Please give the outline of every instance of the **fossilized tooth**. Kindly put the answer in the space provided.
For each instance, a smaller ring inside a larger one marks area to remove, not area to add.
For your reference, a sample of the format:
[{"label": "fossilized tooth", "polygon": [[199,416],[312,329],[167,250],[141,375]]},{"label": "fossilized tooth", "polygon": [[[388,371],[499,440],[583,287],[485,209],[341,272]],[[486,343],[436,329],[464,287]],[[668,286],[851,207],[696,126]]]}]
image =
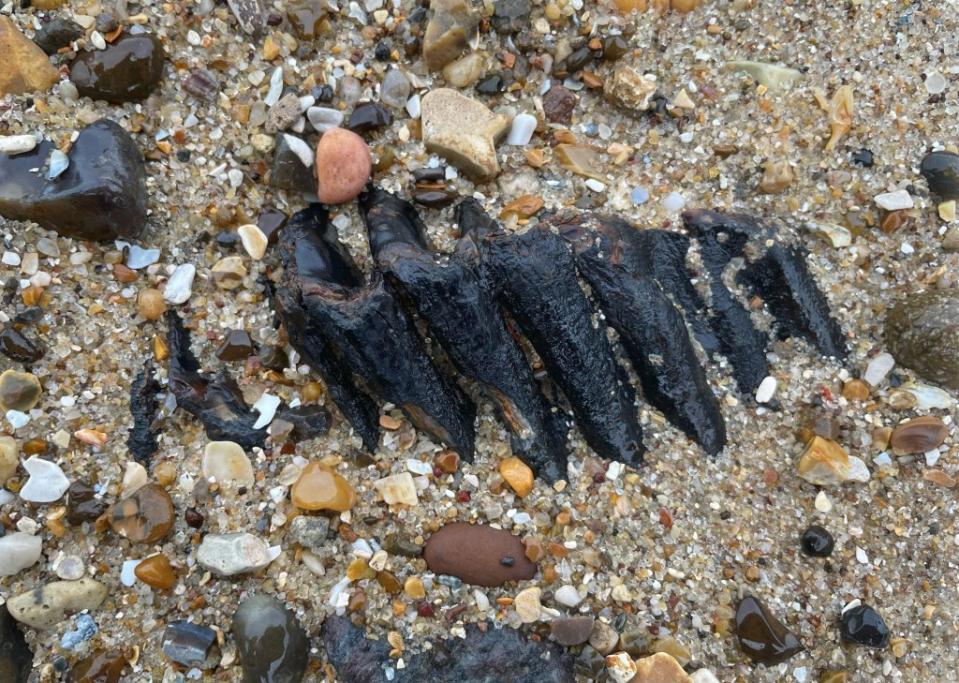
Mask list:
[{"label": "fossilized tooth", "polygon": [[148,360],[141,371],[137,375],[131,387],[130,398],[130,410],[133,417],[133,425],[129,431],[126,445],[136,461],[147,466],[158,447],[157,438],[159,430],[154,429],[154,422],[156,418],[159,406],[157,398],[157,394],[161,389],[159,382],[153,376],[154,369],[152,361]]},{"label": "fossilized tooth", "polygon": [[635,263],[638,249],[642,247],[634,237],[641,233],[628,223],[609,216],[580,214],[564,219],[553,219],[561,233],[572,244],[579,272],[589,284],[609,324],[617,331],[621,342],[640,379],[645,399],[665,415],[668,420],[694,439],[709,453],[715,455],[726,443],[725,422],[688,335],[683,316],[652,275],[632,270],[628,264]]},{"label": "fossilized tooth", "polygon": [[493,280],[500,299],[543,360],[549,375],[566,396],[587,443],[600,456],[634,465],[641,464],[644,450],[633,390],[623,369],[617,362],[604,330],[593,325],[591,304],[580,287],[572,254],[562,237],[543,230],[531,230],[523,234],[510,234],[494,229],[489,218],[475,200],[466,199],[457,208],[457,218],[464,237],[479,246],[484,267]]},{"label": "fossilized tooth", "polygon": [[746,244],[763,229],[754,218],[738,214],[724,214],[710,211],[698,210],[683,213],[683,222],[699,242],[703,263],[708,273],[711,299],[709,320],[719,339],[721,351],[731,361],[734,378],[742,392],[752,395],[769,372],[766,356],[767,336],[755,327],[748,311],[725,284],[723,274],[730,260],[743,255]]},{"label": "fossilized tooth", "polygon": [[816,284],[805,263],[807,252],[802,247],[773,244],[763,257],[747,265],[737,276],[739,281],[748,286],[763,299],[778,323],[778,335],[781,339],[793,336],[804,337],[813,343],[824,355],[844,359],[848,352],[845,338],[839,325],[831,315],[827,300]]},{"label": "fossilized tooth", "polygon": [[[285,327],[290,344],[298,351],[308,365],[321,376],[331,397],[369,451],[375,451],[379,441],[378,408],[374,400],[357,385],[349,366],[321,324],[310,318],[303,300],[303,286],[314,281],[322,282],[327,280],[346,283],[350,286],[360,286],[360,280],[351,258],[336,238],[334,226],[327,221],[328,214],[321,204],[313,204],[293,215],[282,233],[279,248],[284,270],[283,284],[275,294],[276,309]],[[330,231],[329,239],[323,239],[326,231]]]},{"label": "fossilized tooth", "polygon": [[567,453],[565,447],[566,429],[559,414],[554,415],[540,392],[524,354],[507,330],[495,301],[480,276],[461,253],[444,258],[430,250],[424,227],[414,207],[409,203],[381,189],[373,189],[360,196],[360,208],[367,226],[371,250],[379,268],[402,299],[410,301],[461,374],[477,383],[494,401],[502,418],[512,431],[514,451],[545,479],[551,482],[566,476]]},{"label": "fossilized tooth", "polygon": [[308,362],[319,360],[332,351],[343,365],[372,391],[402,409],[416,426],[456,450],[466,461],[473,458],[475,407],[463,393],[433,365],[412,322],[386,285],[381,274],[375,270],[368,281],[349,259],[322,209],[311,207],[303,218],[298,213],[284,230],[280,244],[285,269],[282,286],[277,295],[280,308],[292,323],[299,321],[307,326],[305,339],[295,332],[297,347]]}]

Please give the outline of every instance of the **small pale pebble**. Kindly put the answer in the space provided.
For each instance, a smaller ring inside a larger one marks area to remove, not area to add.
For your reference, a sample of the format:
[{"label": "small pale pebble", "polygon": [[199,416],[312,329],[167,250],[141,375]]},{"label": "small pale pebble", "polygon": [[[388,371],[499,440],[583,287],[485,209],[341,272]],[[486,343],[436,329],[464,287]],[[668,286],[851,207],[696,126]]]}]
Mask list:
[{"label": "small pale pebble", "polygon": [[229,576],[254,571],[270,564],[278,555],[277,550],[270,547],[265,540],[246,532],[223,534],[206,534],[196,552],[196,561],[203,567],[221,576]]},{"label": "small pale pebble", "polygon": [[433,467],[431,463],[412,458],[406,461],[407,469],[411,472],[418,475],[432,475]]},{"label": "small pale pebble", "polygon": [[203,476],[208,479],[212,478],[219,483],[234,483],[239,486],[252,486],[255,480],[253,467],[248,456],[239,444],[229,441],[213,441],[206,445],[202,460],[202,468]]},{"label": "small pale pebble", "polygon": [[123,585],[130,587],[136,583],[136,578],[134,571],[137,566],[140,562],[140,560],[125,560],[123,563],[121,568],[120,581]]},{"label": "small pale pebble", "polygon": [[9,251],[5,251],[0,259],[0,260],[4,265],[13,266],[19,266],[21,262],[21,257],[15,252]]},{"label": "small pale pebble", "polygon": [[835,248],[841,248],[849,246],[852,241],[852,234],[847,228],[835,224],[810,221],[806,223],[806,228],[823,239]]},{"label": "small pale pebble", "polygon": [[129,461],[126,466],[123,476],[121,485],[121,489],[123,496],[128,496],[148,483],[148,475],[144,466],[136,461]]},{"label": "small pale pebble", "polygon": [[857,546],[855,553],[857,561],[861,564],[869,564],[869,558],[867,552],[862,548]]},{"label": "small pale pebble", "polygon": [[477,608],[480,612],[484,612],[489,609],[490,605],[489,599],[484,592],[476,588],[473,593],[474,600],[476,603]]},{"label": "small pale pebble", "polygon": [[865,462],[860,458],[853,456],[849,456],[849,463],[850,467],[847,479],[851,481],[855,481],[863,483],[867,482],[871,479],[871,474]]},{"label": "small pale pebble", "polygon": [[30,421],[30,416],[20,410],[8,410],[5,414],[5,418],[14,429],[18,429],[27,425]]},{"label": "small pale pebble", "polygon": [[19,532],[8,533],[0,539],[0,576],[12,576],[34,565],[40,559],[42,548],[42,542],[41,537],[18,531]]},{"label": "small pale pebble", "polygon": [[678,212],[685,206],[686,202],[685,198],[680,194],[676,192],[670,192],[663,198],[662,203],[664,209],[670,212]]},{"label": "small pale pebble", "polygon": [[931,95],[935,95],[943,93],[946,89],[947,85],[947,81],[943,74],[938,71],[933,71],[926,75],[925,82],[924,82],[927,93]]},{"label": "small pale pebble", "polygon": [[27,471],[29,478],[19,492],[20,498],[28,502],[41,503],[48,503],[58,501],[70,486],[70,482],[58,465],[48,460],[42,459],[36,456],[32,456],[22,463],[23,468]]},{"label": "small pale pebble", "polygon": [[914,208],[914,202],[908,191],[904,190],[896,190],[898,191],[883,193],[875,196],[874,201],[879,208],[890,211],[909,209]]},{"label": "small pale pebble", "polygon": [[154,248],[145,249],[135,245],[128,245],[129,248],[126,261],[126,265],[133,270],[138,270],[149,266],[158,262],[161,253],[160,249]]},{"label": "small pale pebble", "polygon": [[915,253],[915,248],[911,244],[907,242],[903,242],[900,247],[900,250],[902,253],[907,255]]},{"label": "small pale pebble", "polygon": [[530,141],[537,125],[537,121],[535,117],[524,112],[513,117],[511,128],[506,141],[506,145],[523,146],[527,145]]},{"label": "small pale pebble", "polygon": [[941,454],[939,450],[935,449],[924,453],[924,457],[927,467],[933,467],[939,461]]},{"label": "small pale pebble", "polygon": [[762,381],[757,389],[755,398],[758,403],[768,403],[775,395],[778,385],[776,378],[772,376],[767,376]]},{"label": "small pale pebble", "polygon": [[67,155],[58,149],[54,149],[51,153],[49,159],[49,167],[46,179],[53,180],[59,177],[69,166],[69,159]]},{"label": "small pale pebble", "polygon": [[419,94],[413,94],[408,100],[406,104],[406,110],[412,119],[418,119],[421,114],[421,99]]},{"label": "small pale pebble", "polygon": [[633,680],[637,672],[637,668],[635,663],[627,652],[618,652],[605,657],[605,662],[607,671],[610,677],[616,683],[627,683]]},{"label": "small pale pebble", "polygon": [[98,31],[93,31],[90,37],[90,42],[96,50],[106,50],[106,41],[103,35]]},{"label": "small pale pebble", "polygon": [[283,67],[277,67],[272,74],[270,80],[270,85],[268,93],[263,102],[266,106],[271,107],[277,103],[282,95],[283,85]]},{"label": "small pale pebble", "polygon": [[380,87],[380,99],[384,104],[399,109],[404,107],[410,95],[411,89],[411,85],[407,76],[399,69],[394,68],[389,70],[383,78]]},{"label": "small pale pebble", "polygon": [[887,376],[895,366],[895,359],[891,354],[884,352],[877,355],[870,360],[862,378],[873,387],[877,387]]},{"label": "small pale pebble", "polygon": [[630,194],[630,199],[634,205],[643,205],[649,198],[649,193],[644,187],[635,187]]},{"label": "small pale pebble", "polygon": [[60,579],[74,581],[82,578],[85,574],[85,566],[81,558],[73,555],[60,555],[54,564],[53,568],[56,574]]},{"label": "small pale pebble", "polygon": [[820,490],[815,499],[815,508],[820,512],[827,514],[832,510],[832,504],[824,490]]},{"label": "small pale pebble", "polygon": [[379,479],[373,483],[374,487],[381,495],[388,505],[400,504],[415,505],[419,503],[414,479],[408,472],[404,472]]},{"label": "small pale pebble", "polygon": [[567,607],[575,607],[582,602],[583,598],[573,585],[564,585],[555,591],[554,596],[555,601]]},{"label": "small pale pebble", "polygon": [[690,683],[720,683],[718,678],[708,669],[703,668],[696,671],[690,675]]},{"label": "small pale pebble", "polygon": [[592,191],[598,193],[603,192],[606,188],[605,184],[595,179],[590,178],[585,181],[585,186]]},{"label": "small pale pebble", "polygon": [[542,615],[542,606],[540,601],[541,589],[537,587],[531,587],[521,591],[515,596],[513,606],[519,616],[522,623],[533,623],[539,620]]},{"label": "small pale pebble", "polygon": [[0,152],[11,156],[28,152],[36,148],[37,140],[34,135],[10,135],[8,136],[0,136]]},{"label": "small pale pebble", "polygon": [[351,544],[351,552],[357,557],[368,560],[373,557],[373,550],[368,541],[364,539],[360,538]]},{"label": "small pale pebble", "polygon": [[196,272],[195,266],[191,264],[180,264],[174,271],[166,283],[163,294],[164,300],[168,303],[176,305],[182,304],[189,300],[192,294],[192,286]]},{"label": "small pale pebble", "polygon": [[237,231],[246,252],[255,260],[260,260],[264,257],[268,243],[268,239],[261,229],[256,224],[246,224],[239,227]]},{"label": "small pale pebble", "polygon": [[[344,119],[344,114],[340,110],[323,107],[310,107],[307,111],[307,117],[310,123],[316,131],[322,133],[332,128],[340,126]],[[312,150],[310,153],[311,163],[307,165],[312,165]]]},{"label": "small pale pebble", "polygon": [[252,409],[258,412],[259,416],[253,426],[253,429],[262,429],[271,423],[281,402],[280,398],[264,392],[256,402],[252,405]]}]

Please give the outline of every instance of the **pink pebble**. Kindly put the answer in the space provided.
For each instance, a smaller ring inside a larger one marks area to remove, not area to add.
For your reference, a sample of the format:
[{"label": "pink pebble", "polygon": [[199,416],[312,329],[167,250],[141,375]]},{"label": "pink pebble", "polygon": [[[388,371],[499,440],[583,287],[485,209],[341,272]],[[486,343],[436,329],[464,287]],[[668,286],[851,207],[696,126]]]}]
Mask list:
[{"label": "pink pebble", "polygon": [[319,200],[326,204],[341,204],[354,199],[363,189],[370,176],[372,165],[372,159],[368,146],[360,136],[348,130],[337,127],[328,130],[322,135],[316,149],[315,166],[318,186],[317,193]]}]

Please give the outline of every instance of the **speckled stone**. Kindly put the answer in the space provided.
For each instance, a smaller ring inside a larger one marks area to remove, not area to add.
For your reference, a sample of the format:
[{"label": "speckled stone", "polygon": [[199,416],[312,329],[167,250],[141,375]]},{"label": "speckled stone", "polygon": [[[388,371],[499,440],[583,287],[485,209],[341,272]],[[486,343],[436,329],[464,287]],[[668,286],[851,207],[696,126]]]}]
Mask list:
[{"label": "speckled stone", "polygon": [[931,290],[924,293],[913,294],[899,301],[888,313],[885,326],[885,340],[897,363],[913,370],[926,379],[951,389],[959,389],[959,289]]},{"label": "speckled stone", "polygon": [[91,578],[85,577],[75,581],[55,581],[41,585],[31,590],[8,599],[7,608],[12,616],[18,621],[39,630],[51,628],[71,614],[84,610],[92,610],[98,607],[106,597],[108,591],[107,586]]},{"label": "speckled stone", "polygon": [[156,484],[146,484],[128,497],[120,500],[112,506],[108,514],[114,532],[135,543],[152,544],[166,537],[172,529],[175,518],[174,507],[171,497],[162,487]]}]

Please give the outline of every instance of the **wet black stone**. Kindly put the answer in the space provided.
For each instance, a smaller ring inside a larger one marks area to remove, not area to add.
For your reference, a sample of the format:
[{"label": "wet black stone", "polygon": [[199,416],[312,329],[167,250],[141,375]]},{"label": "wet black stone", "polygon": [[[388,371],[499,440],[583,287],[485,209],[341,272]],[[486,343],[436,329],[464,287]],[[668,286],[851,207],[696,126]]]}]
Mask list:
[{"label": "wet black stone", "polygon": [[117,104],[145,99],[153,91],[163,76],[165,57],[162,45],[157,37],[151,34],[126,35],[102,50],[81,51],[71,66],[70,76],[80,95]]},{"label": "wet black stone", "polygon": [[413,171],[413,177],[415,182],[439,182],[445,180],[445,173],[446,169],[442,166],[436,167],[422,167]]},{"label": "wet black stone", "polygon": [[42,25],[35,35],[34,42],[48,55],[54,54],[61,48],[69,46],[71,42],[78,39],[84,35],[84,30],[80,25],[68,19],[61,17],[56,17]]},{"label": "wet black stone", "polygon": [[373,131],[390,125],[393,120],[393,115],[387,108],[377,102],[361,102],[355,107],[348,120],[346,127],[350,130],[357,133],[363,133]]},{"label": "wet black stone", "polygon": [[314,86],[311,90],[312,96],[319,102],[330,102],[333,100],[334,94],[333,88],[327,84],[322,84],[324,85]]},{"label": "wet black stone", "polygon": [[95,491],[93,487],[82,481],[74,481],[67,490],[67,508],[66,517],[68,522],[75,526],[87,522],[92,522],[102,515],[108,508],[107,502],[95,497]]},{"label": "wet black stone", "polygon": [[384,41],[380,41],[376,46],[374,53],[375,58],[379,61],[387,62],[391,60],[391,48],[388,42]]},{"label": "wet black stone", "polygon": [[852,153],[851,160],[854,165],[865,168],[871,168],[874,164],[874,155],[868,148],[862,148]]},{"label": "wet black stone", "polygon": [[15,328],[8,325],[0,333],[0,352],[12,360],[27,364],[33,363],[41,359],[44,352],[40,347]]},{"label": "wet black stone", "polygon": [[[44,141],[30,152],[10,157],[0,153],[0,215],[11,220],[30,220],[66,236],[95,241],[119,238],[136,238],[146,226],[146,194],[145,171],[142,155],[130,135],[113,121],[102,119],[81,130],[69,153],[69,167],[55,180],[46,180],[47,161],[54,148],[53,142]],[[43,173],[32,172],[36,168],[41,168]]]},{"label": "wet black stone", "polygon": [[95,29],[102,34],[107,34],[113,32],[118,26],[118,22],[112,13],[108,12],[102,12],[95,18]]},{"label": "wet black stone", "polygon": [[254,342],[248,333],[244,330],[230,330],[218,348],[216,352],[217,357],[221,360],[229,362],[245,361],[254,351]]},{"label": "wet black stone", "polygon": [[805,530],[801,538],[801,545],[803,552],[807,555],[815,557],[828,557],[832,552],[834,548],[834,540],[831,534],[827,530],[820,526],[816,525],[812,525]]},{"label": "wet black stone", "polygon": [[255,595],[241,603],[233,617],[232,631],[236,642],[243,672],[244,683],[298,683],[303,678],[308,661],[309,641],[307,634],[291,611],[275,598],[265,595]]},{"label": "wet black stone", "polygon": [[130,398],[130,409],[133,419],[133,425],[128,434],[127,443],[128,449],[136,461],[145,466],[149,465],[158,447],[157,439],[160,433],[154,426],[159,408],[158,394],[161,390],[161,386],[155,378],[152,360],[148,360],[131,385]]},{"label": "wet black stone", "polygon": [[172,661],[187,667],[202,667],[211,648],[216,639],[216,633],[211,628],[186,621],[178,621],[168,624],[163,634],[162,649],[165,655]]},{"label": "wet black stone", "polygon": [[223,248],[228,249],[236,246],[240,241],[239,235],[234,231],[228,230],[217,233],[216,238],[217,245]]},{"label": "wet black stone", "polygon": [[491,24],[495,31],[501,34],[509,34],[516,33],[529,26],[531,7],[529,0],[497,0],[494,4],[494,12],[491,20]]},{"label": "wet black stone", "polygon": [[257,225],[267,238],[269,243],[275,243],[279,233],[288,220],[287,214],[275,207],[267,206],[262,209],[257,219]]},{"label": "wet black stone", "polygon": [[176,152],[176,156],[179,161],[185,163],[189,161],[191,157],[191,151],[187,149],[181,149]]},{"label": "wet black stone", "polygon": [[434,208],[439,208],[450,205],[458,198],[458,194],[454,192],[446,190],[428,189],[420,189],[414,188],[411,194],[412,199],[415,203]]},{"label": "wet black stone", "polygon": [[927,182],[930,190],[944,200],[959,199],[959,154],[944,151],[929,153],[921,162],[920,172]]},{"label": "wet black stone", "polygon": [[840,624],[840,633],[843,641],[862,645],[873,648],[884,648],[888,645],[890,638],[890,633],[884,621],[877,611],[865,603],[848,609],[841,615]]},{"label": "wet black stone", "polygon": [[316,193],[316,182],[312,168],[305,166],[300,158],[293,150],[288,141],[295,136],[284,133],[277,134],[272,170],[270,177],[270,184],[274,187],[291,191],[307,193]]},{"label": "wet black stone", "polygon": [[629,51],[629,45],[626,39],[621,35],[610,35],[603,40],[603,59],[606,61],[616,61]]},{"label": "wet black stone", "polygon": [[10,615],[5,605],[0,607],[0,681],[7,683],[27,683],[29,676],[33,659],[33,654],[16,622]]},{"label": "wet black stone", "polygon": [[476,86],[475,85],[477,92],[488,95],[492,95],[502,92],[504,89],[504,80],[501,74],[495,73],[487,76],[478,82]]},{"label": "wet black stone", "polygon": [[584,46],[572,52],[566,59],[565,64],[568,73],[573,74],[581,70],[591,63],[594,57],[593,51],[588,46]]},{"label": "wet black stone", "polygon": [[768,611],[760,601],[751,596],[746,596],[738,605],[735,617],[736,634],[741,650],[755,662],[771,666],[785,661],[804,649],[797,636]]}]

